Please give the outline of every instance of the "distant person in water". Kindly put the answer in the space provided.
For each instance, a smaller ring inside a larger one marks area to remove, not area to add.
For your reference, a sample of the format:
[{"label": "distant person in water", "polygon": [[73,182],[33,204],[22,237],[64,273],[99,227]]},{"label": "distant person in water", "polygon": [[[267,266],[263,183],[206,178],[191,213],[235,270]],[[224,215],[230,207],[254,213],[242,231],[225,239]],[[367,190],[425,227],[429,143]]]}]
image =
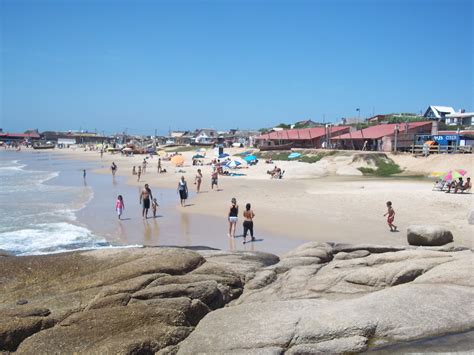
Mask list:
[{"label": "distant person in water", "polygon": [[185,207],[185,203],[187,198],[188,198],[188,190],[187,183],[184,176],[182,176],[178,184],[178,188],[177,190],[180,196],[180,202],[182,207]]},{"label": "distant person in water", "polygon": [[83,179],[86,180],[86,169],[83,169]]},{"label": "distant person in water", "polygon": [[197,193],[201,192],[200,191],[200,187],[202,182],[202,173],[200,168],[199,170],[198,168],[197,173],[195,177],[195,180],[194,184],[197,185]]},{"label": "distant person in water", "polygon": [[115,176],[117,169],[117,165],[113,162],[112,161],[111,169],[113,177],[115,177]]},{"label": "distant person in water", "polygon": [[231,205],[228,214],[229,227],[229,231],[228,236],[232,238],[235,238],[236,225],[238,220],[238,207],[237,202],[235,198],[231,198]]},{"label": "distant person in water", "polygon": [[141,173],[142,175],[142,170],[141,166],[138,166],[137,181],[140,181]]},{"label": "distant person in water", "polygon": [[122,195],[118,195],[115,207],[118,215],[118,219],[120,220],[124,209],[125,209],[124,203]]},{"label": "distant person in water", "polygon": [[253,230],[253,218],[256,216],[251,208],[251,204],[247,202],[245,211],[243,213],[244,220],[243,225],[243,234],[244,240],[243,242],[245,245],[246,241],[247,233],[250,232],[251,240],[255,241]]},{"label": "distant person in water", "polygon": [[148,184],[145,184],[143,189],[141,190],[140,197],[140,204],[142,204],[142,217],[145,219],[149,218],[148,217],[148,211],[150,207],[150,200],[154,198],[153,197],[151,189],[150,189]]},{"label": "distant person in water", "polygon": [[389,200],[386,204],[388,210],[386,211],[388,212],[383,215],[386,216],[387,216],[387,222],[390,228],[390,231],[393,232],[397,230],[397,226],[396,226],[393,224],[395,215],[395,212],[392,206],[392,202],[390,201]]},{"label": "distant person in water", "polygon": [[156,214],[158,205],[156,198],[153,198],[152,203],[152,207],[153,217],[156,218]]}]

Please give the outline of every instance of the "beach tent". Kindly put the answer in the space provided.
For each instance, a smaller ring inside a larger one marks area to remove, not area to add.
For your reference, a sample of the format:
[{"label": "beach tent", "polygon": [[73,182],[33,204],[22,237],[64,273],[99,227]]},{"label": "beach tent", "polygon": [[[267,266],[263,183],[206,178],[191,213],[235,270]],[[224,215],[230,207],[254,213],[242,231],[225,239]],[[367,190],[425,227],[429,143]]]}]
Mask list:
[{"label": "beach tent", "polygon": [[253,155],[248,155],[244,157],[243,160],[244,160],[248,163],[252,162],[258,159],[257,158],[257,157]]},{"label": "beach tent", "polygon": [[172,163],[176,166],[182,166],[184,162],[184,157],[181,155],[176,155],[171,158],[171,163]]},{"label": "beach tent", "polygon": [[235,168],[241,165],[243,163],[238,162],[240,161],[234,160],[226,164],[227,167],[230,168],[234,169]]},{"label": "beach tent", "polygon": [[288,157],[288,159],[293,159],[298,158],[302,155],[299,153],[293,152],[295,153],[291,153]]},{"label": "beach tent", "polygon": [[198,154],[195,155],[191,158],[194,159],[204,159],[205,157],[205,156]]}]

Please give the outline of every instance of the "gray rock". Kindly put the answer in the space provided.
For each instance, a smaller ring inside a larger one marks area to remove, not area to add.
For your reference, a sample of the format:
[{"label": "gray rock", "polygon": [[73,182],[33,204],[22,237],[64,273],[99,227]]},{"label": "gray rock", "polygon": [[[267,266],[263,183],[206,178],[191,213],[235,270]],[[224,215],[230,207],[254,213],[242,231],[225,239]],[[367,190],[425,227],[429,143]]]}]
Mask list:
[{"label": "gray rock", "polygon": [[453,241],[453,236],[451,232],[447,229],[441,226],[431,225],[413,225],[408,227],[407,232],[407,237],[409,245],[428,246],[440,246],[449,243]]},{"label": "gray rock", "polygon": [[471,209],[468,214],[468,223],[472,225],[473,223],[474,225],[474,209]]}]

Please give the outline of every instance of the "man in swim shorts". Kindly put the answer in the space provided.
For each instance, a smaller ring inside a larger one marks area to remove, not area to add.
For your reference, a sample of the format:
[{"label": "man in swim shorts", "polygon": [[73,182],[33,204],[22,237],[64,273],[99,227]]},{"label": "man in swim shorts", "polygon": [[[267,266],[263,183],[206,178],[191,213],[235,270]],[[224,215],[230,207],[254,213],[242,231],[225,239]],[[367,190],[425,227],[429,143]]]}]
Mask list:
[{"label": "man in swim shorts", "polygon": [[142,204],[142,217],[147,220],[148,209],[149,211],[150,206],[150,202],[153,198],[152,192],[148,184],[145,184],[145,185],[140,194],[140,204]]}]

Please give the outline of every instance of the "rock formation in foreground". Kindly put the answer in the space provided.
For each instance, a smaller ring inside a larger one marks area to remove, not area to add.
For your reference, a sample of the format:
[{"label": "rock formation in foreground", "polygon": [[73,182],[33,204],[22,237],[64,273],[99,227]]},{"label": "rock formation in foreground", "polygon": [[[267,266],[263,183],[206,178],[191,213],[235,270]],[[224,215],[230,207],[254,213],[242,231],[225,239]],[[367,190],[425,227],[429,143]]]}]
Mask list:
[{"label": "rock formation in foreground", "polygon": [[183,353],[275,353],[359,352],[373,347],[474,329],[473,255],[471,250],[452,247],[396,247],[323,243],[306,243],[280,259],[272,254],[253,252],[227,252],[212,250],[190,250],[178,248],[142,248],[101,250],[42,256],[0,258],[0,350],[15,351],[19,353]]}]

